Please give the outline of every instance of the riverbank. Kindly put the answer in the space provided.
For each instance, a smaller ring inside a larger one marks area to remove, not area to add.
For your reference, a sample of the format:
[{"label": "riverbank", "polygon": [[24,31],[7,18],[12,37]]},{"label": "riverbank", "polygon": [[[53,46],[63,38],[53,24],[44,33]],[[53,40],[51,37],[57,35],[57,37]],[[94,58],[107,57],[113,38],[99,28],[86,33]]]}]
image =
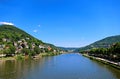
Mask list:
[{"label": "riverbank", "polygon": [[0,61],[2,61],[5,60],[3,61],[10,60],[15,60],[15,57],[2,57],[1,59],[0,57]]},{"label": "riverbank", "polygon": [[90,56],[87,54],[81,54],[84,56],[93,60],[95,60],[104,64],[109,65],[120,70],[120,64],[116,62],[110,61],[109,60],[97,57]]},{"label": "riverbank", "polygon": [[27,56],[25,56],[21,54],[20,55],[16,55],[12,57],[2,57],[1,56],[0,61],[13,60],[25,60],[30,58],[33,59],[39,59],[43,57],[50,56],[60,55],[62,53],[41,53],[34,56],[25,55]]},{"label": "riverbank", "polygon": [[37,59],[48,56],[54,56],[62,54],[63,53],[41,53],[32,57],[33,59]]}]

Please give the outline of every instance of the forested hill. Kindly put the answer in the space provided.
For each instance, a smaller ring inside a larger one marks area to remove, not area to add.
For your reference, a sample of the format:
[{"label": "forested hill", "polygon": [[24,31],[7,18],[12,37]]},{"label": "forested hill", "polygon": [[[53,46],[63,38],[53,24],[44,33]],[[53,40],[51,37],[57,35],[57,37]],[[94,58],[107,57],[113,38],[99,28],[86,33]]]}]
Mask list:
[{"label": "forested hill", "polygon": [[14,26],[10,25],[0,25],[0,40],[2,43],[3,38],[6,38],[10,40],[11,42],[16,41],[27,38],[27,39],[31,39],[29,40],[35,42],[38,43],[36,42],[43,43],[42,41],[35,38],[30,35],[24,31]]},{"label": "forested hill", "polygon": [[23,54],[31,54],[33,55],[45,52],[50,52],[48,53],[53,52],[55,53],[60,51],[57,47],[51,44],[45,43],[40,40],[37,39],[32,36],[24,31],[12,25],[0,25],[0,54],[3,53],[1,54],[5,53],[3,54],[9,54],[9,55],[22,53]]},{"label": "forested hill", "polygon": [[111,46],[113,44],[117,42],[120,42],[120,35],[115,35],[117,36],[113,36],[107,37],[101,40],[95,42],[87,46],[83,47],[79,49],[80,51],[87,50],[94,48],[107,48]]}]

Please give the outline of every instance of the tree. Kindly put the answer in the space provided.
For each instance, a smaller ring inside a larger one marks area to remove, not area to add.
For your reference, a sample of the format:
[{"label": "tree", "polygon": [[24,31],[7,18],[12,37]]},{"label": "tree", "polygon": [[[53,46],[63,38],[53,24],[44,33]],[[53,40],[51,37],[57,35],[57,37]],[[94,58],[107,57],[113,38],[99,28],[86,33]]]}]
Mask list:
[{"label": "tree", "polygon": [[36,53],[37,54],[41,53],[41,49],[39,47],[35,46],[34,50]]},{"label": "tree", "polygon": [[3,51],[4,54],[6,54],[6,56],[13,56],[14,53],[15,55],[15,50],[16,50],[14,46],[10,44],[11,45],[7,45],[8,47],[9,48],[5,48]]},{"label": "tree", "polygon": [[28,55],[30,53],[30,49],[27,48],[23,48],[21,51],[23,54]]}]

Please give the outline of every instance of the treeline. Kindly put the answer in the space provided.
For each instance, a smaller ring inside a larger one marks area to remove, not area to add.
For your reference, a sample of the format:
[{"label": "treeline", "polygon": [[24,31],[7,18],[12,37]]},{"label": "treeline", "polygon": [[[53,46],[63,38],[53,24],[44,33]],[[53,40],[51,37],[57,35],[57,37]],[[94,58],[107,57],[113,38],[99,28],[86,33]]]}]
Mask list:
[{"label": "treeline", "polygon": [[91,56],[103,58],[108,60],[116,62],[120,62],[120,42],[119,42],[117,43],[116,43],[112,45],[108,48],[92,48],[91,50],[87,51],[82,51],[79,53],[84,53],[90,55]]}]

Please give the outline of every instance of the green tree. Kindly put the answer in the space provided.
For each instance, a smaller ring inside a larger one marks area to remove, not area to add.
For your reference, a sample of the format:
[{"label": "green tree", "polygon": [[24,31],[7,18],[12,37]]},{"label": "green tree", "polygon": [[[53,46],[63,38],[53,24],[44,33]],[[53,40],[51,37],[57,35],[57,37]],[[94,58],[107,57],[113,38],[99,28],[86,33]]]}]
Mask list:
[{"label": "green tree", "polygon": [[23,54],[28,55],[30,53],[30,49],[27,48],[23,48],[21,51]]},{"label": "green tree", "polygon": [[11,45],[7,45],[8,47],[9,48],[5,48],[3,51],[3,53],[7,55],[8,56],[13,56],[11,55],[15,54],[15,50],[16,50],[14,46],[10,44]]},{"label": "green tree", "polygon": [[36,54],[37,54],[41,53],[41,49],[39,47],[35,46],[34,50]]}]

